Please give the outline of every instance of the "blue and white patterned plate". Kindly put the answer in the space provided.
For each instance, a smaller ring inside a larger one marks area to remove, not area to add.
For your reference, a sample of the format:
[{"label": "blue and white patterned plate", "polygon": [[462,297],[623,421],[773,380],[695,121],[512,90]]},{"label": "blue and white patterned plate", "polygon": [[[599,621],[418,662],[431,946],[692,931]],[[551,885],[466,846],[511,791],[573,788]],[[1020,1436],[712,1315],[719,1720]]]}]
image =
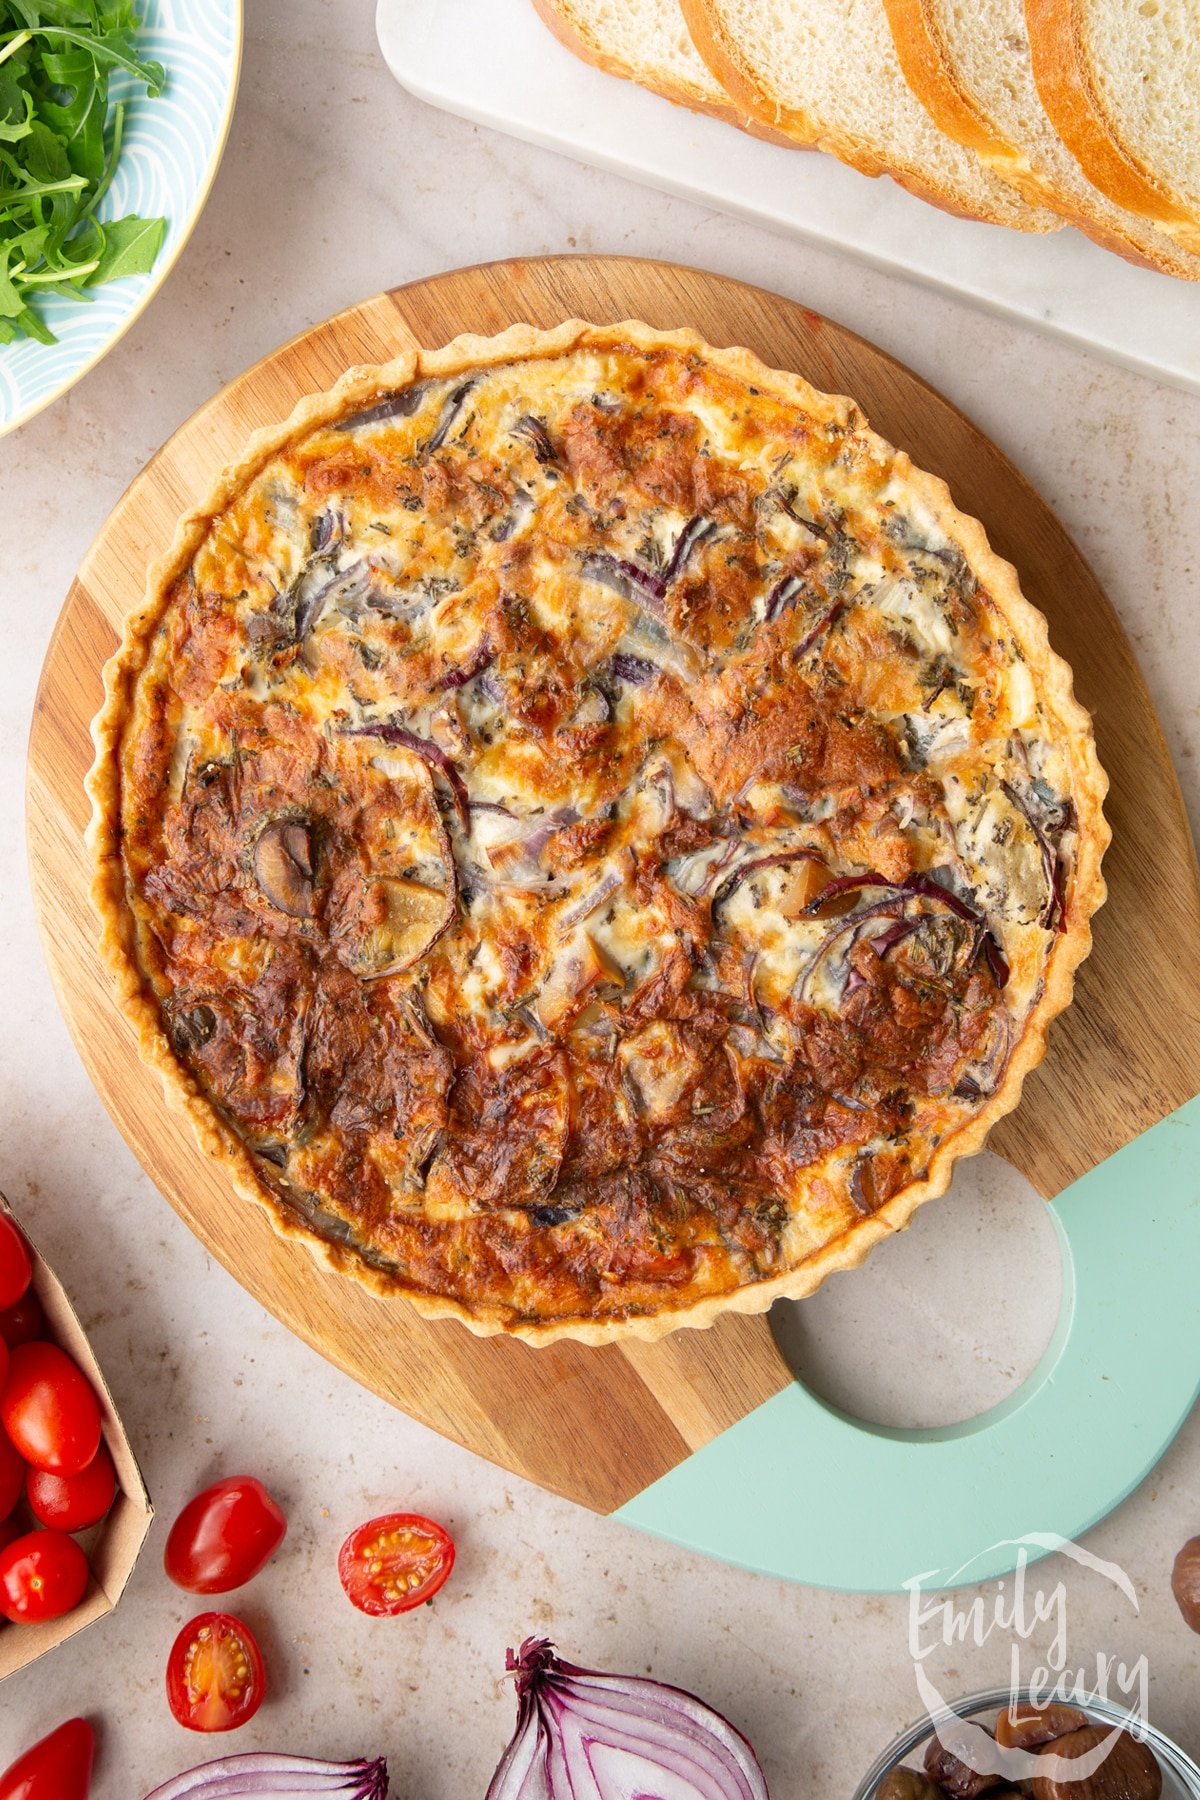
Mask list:
[{"label": "blue and white patterned plate", "polygon": [[114,181],[99,213],[103,220],[129,213],[168,219],[165,240],[152,272],[122,279],[95,290],[90,302],[59,296],[49,297],[40,310],[60,341],[50,346],[26,339],[0,346],[0,437],[58,398],[99,360],[143,311],[172,268],[200,215],[220,163],[235,104],[242,49],[242,0],[142,0],[141,49],[167,69],[167,86],[156,100],[123,77],[112,80],[112,99],[127,101],[124,142]]}]

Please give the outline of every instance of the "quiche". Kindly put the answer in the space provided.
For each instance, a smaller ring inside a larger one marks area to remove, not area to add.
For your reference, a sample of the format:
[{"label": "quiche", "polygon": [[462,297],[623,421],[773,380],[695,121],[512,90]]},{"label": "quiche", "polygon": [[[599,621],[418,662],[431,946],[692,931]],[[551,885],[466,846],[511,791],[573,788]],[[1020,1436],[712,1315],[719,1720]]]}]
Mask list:
[{"label": "quiche", "polygon": [[1088,949],[1107,834],[1092,729],[1039,615],[944,486],[872,432],[854,404],[689,333],[571,322],[546,333],[523,327],[358,369],[250,443],[181,527],[106,671],[106,702],[94,725],[92,848],[105,954],[145,1056],[240,1191],[337,1269],[480,1332],[589,1341],[652,1335],[806,1293],[908,1221],[1015,1101]]}]

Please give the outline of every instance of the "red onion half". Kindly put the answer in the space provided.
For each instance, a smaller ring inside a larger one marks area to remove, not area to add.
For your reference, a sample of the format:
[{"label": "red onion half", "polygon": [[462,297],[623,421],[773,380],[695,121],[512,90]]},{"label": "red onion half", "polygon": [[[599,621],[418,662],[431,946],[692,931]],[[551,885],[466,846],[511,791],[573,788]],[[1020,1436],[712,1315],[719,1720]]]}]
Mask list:
[{"label": "red onion half", "polygon": [[336,1763],[287,1754],[266,1752],[237,1755],[202,1764],[157,1787],[145,1800],[256,1800],[269,1795],[278,1800],[305,1800],[309,1796],[325,1796],[332,1800],[386,1800],[389,1784],[385,1759]]},{"label": "red onion half", "polygon": [[549,1640],[531,1638],[507,1655],[507,1668],[516,1674],[519,1706],[516,1732],[487,1790],[486,1800],[715,1800],[770,1800],[765,1780],[750,1744],[727,1720],[689,1692],[643,1677],[610,1675],[577,1667],[556,1658]]}]

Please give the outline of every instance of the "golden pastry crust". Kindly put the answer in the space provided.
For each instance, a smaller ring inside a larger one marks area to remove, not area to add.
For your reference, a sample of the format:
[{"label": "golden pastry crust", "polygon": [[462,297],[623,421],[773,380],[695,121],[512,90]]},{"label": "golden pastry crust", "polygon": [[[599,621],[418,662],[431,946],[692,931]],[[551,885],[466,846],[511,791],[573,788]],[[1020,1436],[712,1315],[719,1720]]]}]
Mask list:
[{"label": "golden pastry crust", "polygon": [[807,1293],[909,1219],[1012,1106],[1088,949],[1107,835],[1091,725],[1015,576],[940,483],[872,433],[851,403],[690,333],[569,322],[551,332],[522,327],[357,370],[254,439],[178,532],[108,668],[89,789],[103,951],[146,1060],[240,1191],[328,1264],[436,1315],[536,1342],[648,1337]]}]

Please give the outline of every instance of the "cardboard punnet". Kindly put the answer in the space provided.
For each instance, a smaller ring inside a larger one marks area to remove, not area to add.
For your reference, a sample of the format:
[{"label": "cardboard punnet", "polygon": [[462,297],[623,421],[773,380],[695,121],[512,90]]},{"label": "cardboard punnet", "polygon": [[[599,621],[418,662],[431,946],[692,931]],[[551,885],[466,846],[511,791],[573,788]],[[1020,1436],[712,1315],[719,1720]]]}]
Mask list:
[{"label": "cardboard punnet", "polygon": [[[0,1620],[0,1680],[17,1672],[115,1608],[129,1580],[151,1524],[153,1509],[129,1440],[95,1356],[62,1285],[21,1226],[33,1260],[33,1288],[45,1313],[48,1335],[75,1360],[94,1388],[100,1405],[104,1437],[116,1468],[118,1491],[111,1511],[99,1525],[77,1536],[88,1555],[92,1575],[86,1595],[77,1608],[60,1619],[41,1625],[19,1625]],[[0,1194],[0,1211],[20,1224]]]}]

